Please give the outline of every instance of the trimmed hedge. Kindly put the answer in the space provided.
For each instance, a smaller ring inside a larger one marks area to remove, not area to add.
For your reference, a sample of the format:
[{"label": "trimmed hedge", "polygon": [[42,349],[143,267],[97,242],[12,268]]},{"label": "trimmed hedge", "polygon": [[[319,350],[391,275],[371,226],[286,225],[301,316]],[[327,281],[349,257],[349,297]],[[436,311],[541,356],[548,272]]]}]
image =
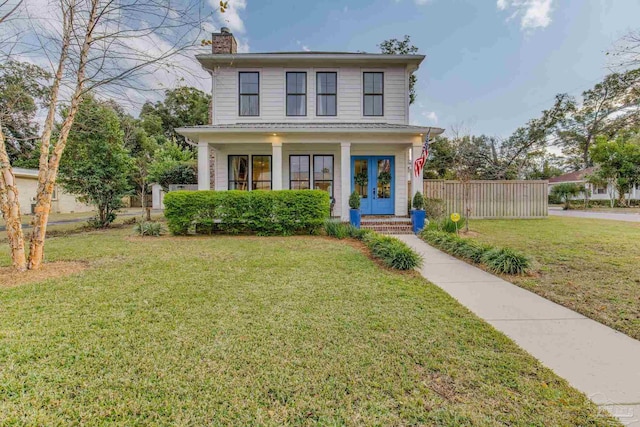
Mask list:
[{"label": "trimmed hedge", "polygon": [[280,190],[278,191],[178,191],[170,192],[164,197],[165,213],[169,229],[173,234],[184,235],[193,232],[200,234],[210,234],[214,232],[233,233],[247,232],[262,235],[289,235],[302,232],[314,233],[319,230],[330,213],[330,202],[328,193],[320,190]]},{"label": "trimmed hedge", "polygon": [[379,259],[388,267],[400,270],[409,270],[417,267],[422,264],[422,259],[419,255],[403,242],[396,238],[389,236],[384,236],[377,233],[372,230],[364,229],[359,229],[347,223],[343,223],[337,220],[327,220],[325,223],[325,230],[329,236],[340,239],[349,238],[360,240],[368,247],[374,257]]},{"label": "trimmed hedge", "polygon": [[454,234],[442,231],[428,230],[423,230],[419,236],[424,240],[430,243],[444,251],[453,255],[470,261],[474,263],[486,265],[487,269],[495,273],[516,275],[525,273],[529,270],[531,263],[530,259],[525,255],[509,248],[496,248],[490,245],[482,244],[472,240],[462,238]]}]

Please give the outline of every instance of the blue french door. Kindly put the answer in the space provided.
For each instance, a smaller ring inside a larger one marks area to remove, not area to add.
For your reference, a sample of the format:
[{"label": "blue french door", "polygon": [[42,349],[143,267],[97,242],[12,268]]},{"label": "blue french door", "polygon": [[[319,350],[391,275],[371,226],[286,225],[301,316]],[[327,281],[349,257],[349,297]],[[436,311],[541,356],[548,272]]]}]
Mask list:
[{"label": "blue french door", "polygon": [[395,186],[394,169],[394,156],[352,156],[351,161],[351,169],[352,173],[351,186],[351,191],[357,191],[361,196],[361,213],[365,215],[394,215],[394,190]]}]

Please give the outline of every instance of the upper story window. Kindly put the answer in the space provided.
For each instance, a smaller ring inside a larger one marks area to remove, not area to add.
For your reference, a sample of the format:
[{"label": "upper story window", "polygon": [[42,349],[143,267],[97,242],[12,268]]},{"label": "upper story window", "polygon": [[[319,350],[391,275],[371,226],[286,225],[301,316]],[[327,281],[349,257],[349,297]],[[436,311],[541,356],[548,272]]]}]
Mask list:
[{"label": "upper story window", "polygon": [[317,100],[316,105],[317,109],[316,114],[318,116],[337,116],[337,72],[316,72],[317,81],[316,84]]},{"label": "upper story window", "polygon": [[307,89],[306,80],[306,72],[286,72],[286,116],[306,116],[306,106],[307,102],[306,87]]},{"label": "upper story window", "polygon": [[239,116],[259,116],[259,72],[239,72]]},{"label": "upper story window", "polygon": [[363,112],[364,116],[383,116],[384,78],[384,72],[363,72],[363,101],[364,105]]}]

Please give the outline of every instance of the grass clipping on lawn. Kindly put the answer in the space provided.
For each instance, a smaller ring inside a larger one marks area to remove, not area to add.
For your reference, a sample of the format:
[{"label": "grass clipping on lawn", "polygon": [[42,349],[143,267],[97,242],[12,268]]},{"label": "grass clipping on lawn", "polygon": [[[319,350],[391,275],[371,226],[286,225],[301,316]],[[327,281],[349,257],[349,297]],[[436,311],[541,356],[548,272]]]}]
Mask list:
[{"label": "grass clipping on lawn", "polygon": [[[74,259],[91,262],[91,271],[47,282],[47,286],[21,286],[0,290],[0,424],[77,425],[399,425],[540,425],[616,425],[595,404],[437,287],[418,277],[382,269],[357,249],[337,240],[315,237],[233,237],[153,238],[128,241],[131,230],[115,230],[50,239],[47,247],[49,260]],[[0,263],[6,265],[10,260],[2,253]]]}]

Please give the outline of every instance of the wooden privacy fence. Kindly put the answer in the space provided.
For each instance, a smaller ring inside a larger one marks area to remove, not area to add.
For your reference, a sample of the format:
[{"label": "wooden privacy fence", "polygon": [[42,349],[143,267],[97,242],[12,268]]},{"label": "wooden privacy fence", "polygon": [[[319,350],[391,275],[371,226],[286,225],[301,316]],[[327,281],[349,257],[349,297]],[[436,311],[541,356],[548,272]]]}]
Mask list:
[{"label": "wooden privacy fence", "polygon": [[548,216],[548,181],[535,180],[503,180],[497,181],[474,180],[466,182],[443,180],[424,180],[424,195],[428,198],[441,199],[445,204],[447,214],[457,212],[470,218],[539,218]]}]

